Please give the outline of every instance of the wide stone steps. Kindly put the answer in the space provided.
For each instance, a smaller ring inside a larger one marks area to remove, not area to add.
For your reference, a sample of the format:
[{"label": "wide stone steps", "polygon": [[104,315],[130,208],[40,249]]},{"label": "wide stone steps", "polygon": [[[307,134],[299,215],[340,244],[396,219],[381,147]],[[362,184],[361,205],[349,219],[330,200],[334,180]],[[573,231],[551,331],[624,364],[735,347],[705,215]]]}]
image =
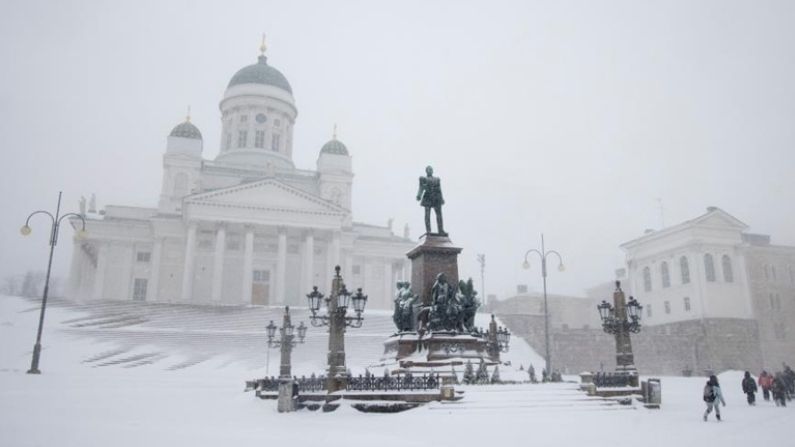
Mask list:
[{"label": "wide stone steps", "polygon": [[497,412],[512,411],[527,412],[544,411],[604,411],[633,409],[633,405],[622,405],[614,400],[588,396],[583,392],[579,390],[577,384],[533,384],[511,385],[473,386],[456,387],[456,391],[463,391],[464,398],[458,401],[446,401],[430,403],[426,408],[430,411],[467,412]]}]

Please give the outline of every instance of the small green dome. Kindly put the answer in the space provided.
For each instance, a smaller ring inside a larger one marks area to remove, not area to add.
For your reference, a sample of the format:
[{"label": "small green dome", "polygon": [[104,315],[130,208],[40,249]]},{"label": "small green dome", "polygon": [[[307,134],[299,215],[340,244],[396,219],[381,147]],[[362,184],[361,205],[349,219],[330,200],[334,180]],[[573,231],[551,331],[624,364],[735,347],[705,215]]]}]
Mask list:
[{"label": "small green dome", "polygon": [[267,57],[261,54],[258,58],[258,63],[247,66],[241,69],[233,76],[228,85],[228,89],[236,85],[253,83],[258,84],[271,85],[282,89],[292,94],[291,86],[285,77],[281,72],[267,64]]},{"label": "small green dome", "polygon": [[170,136],[202,140],[202,135],[198,128],[194,125],[188,120],[184,122],[179,124],[171,130]]},{"label": "small green dome", "polygon": [[323,145],[321,149],[321,153],[335,154],[340,155],[349,155],[348,151],[345,145],[341,142],[335,138]]}]

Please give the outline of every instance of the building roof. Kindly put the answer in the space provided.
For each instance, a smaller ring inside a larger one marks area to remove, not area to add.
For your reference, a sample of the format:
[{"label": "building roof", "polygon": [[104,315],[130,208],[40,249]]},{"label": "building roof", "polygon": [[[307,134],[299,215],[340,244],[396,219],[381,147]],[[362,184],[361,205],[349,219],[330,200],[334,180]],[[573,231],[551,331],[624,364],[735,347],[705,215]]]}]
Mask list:
[{"label": "building roof", "polygon": [[641,243],[667,236],[691,227],[701,224],[708,225],[712,223],[711,219],[718,218],[721,225],[731,226],[742,232],[748,228],[748,225],[718,207],[711,206],[707,208],[707,212],[695,218],[670,227],[664,228],[658,231],[648,231],[642,236],[624,243],[619,246],[626,250]]},{"label": "building roof", "polygon": [[348,151],[346,146],[335,137],[331,140],[324,144],[321,149],[321,153],[333,154],[342,155],[349,155]]},{"label": "building roof", "polygon": [[278,70],[267,64],[267,57],[263,55],[259,55],[257,63],[244,67],[235,73],[228,84],[228,88],[242,84],[259,84],[275,86],[284,90],[292,94],[292,89],[289,83],[283,74]]},{"label": "building roof", "polygon": [[191,123],[188,118],[186,121],[179,124],[172,129],[170,136],[175,137],[180,137],[185,138],[202,140],[202,136],[201,133],[197,127]]}]

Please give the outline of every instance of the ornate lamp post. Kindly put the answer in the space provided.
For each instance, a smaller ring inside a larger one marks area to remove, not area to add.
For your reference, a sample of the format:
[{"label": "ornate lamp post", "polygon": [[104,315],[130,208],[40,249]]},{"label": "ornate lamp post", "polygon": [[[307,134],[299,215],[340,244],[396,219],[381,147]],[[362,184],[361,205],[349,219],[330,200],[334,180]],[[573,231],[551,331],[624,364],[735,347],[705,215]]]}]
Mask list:
[{"label": "ornate lamp post", "polygon": [[545,367],[547,374],[552,375],[551,366],[552,366],[550,349],[549,316],[547,296],[547,286],[546,282],[547,274],[547,259],[550,255],[554,255],[558,257],[559,263],[558,270],[562,272],[565,270],[561,255],[557,251],[551,250],[545,250],[544,237],[541,233],[541,250],[531,249],[526,252],[523,266],[526,270],[530,268],[528,257],[531,253],[537,254],[541,260],[542,268],[541,272],[543,284],[544,312],[545,346]]},{"label": "ornate lamp post", "polygon": [[613,306],[605,300],[597,306],[602,322],[603,330],[607,333],[615,335],[616,345],[616,354],[617,370],[621,372],[636,373],[630,337],[630,333],[639,333],[641,329],[640,323],[642,307],[632,296],[626,301],[620,285],[620,281],[616,281],[616,290],[613,297]]},{"label": "ornate lamp post", "polygon": [[26,219],[25,225],[21,227],[20,231],[23,236],[29,235],[32,230],[29,224],[32,217],[37,214],[46,214],[51,220],[50,243],[50,250],[44,288],[36,341],[34,346],[31,364],[28,374],[40,374],[41,372],[38,367],[41,349],[41,340],[45,313],[49,288],[49,283],[54,250],[57,244],[60,225],[63,219],[69,217],[78,217],[82,222],[82,228],[76,236],[83,237],[85,233],[85,219],[81,215],[74,213],[68,213],[60,216],[60,208],[62,192],[59,193],[55,216],[45,210],[39,210],[32,213]]},{"label": "ornate lamp post", "polygon": [[[340,266],[336,266],[332,287],[331,296],[324,298],[323,294],[318,291],[318,287],[314,285],[312,293],[307,294],[308,303],[311,314],[311,324],[316,327],[323,326],[329,326],[328,378],[327,389],[329,394],[345,388],[347,380],[345,361],[344,334],[347,326],[358,328],[362,326],[363,319],[362,315],[364,311],[368,297],[362,293],[362,289],[360,287],[354,295],[348,292],[340,274]],[[327,310],[324,315],[318,314],[323,300]],[[347,316],[348,306],[352,305],[355,316]]]},{"label": "ornate lamp post", "polygon": [[[293,348],[299,343],[303,343],[306,333],[307,327],[301,322],[297,329],[298,341],[295,337],[296,328],[291,323],[289,312],[289,306],[286,306],[283,321],[282,327],[277,327],[272,320],[266,327],[269,348],[281,348],[280,357],[280,375],[278,409],[279,412],[285,412],[294,411],[295,407],[292,398],[291,354]],[[273,340],[278,329],[279,335],[279,339]]]}]

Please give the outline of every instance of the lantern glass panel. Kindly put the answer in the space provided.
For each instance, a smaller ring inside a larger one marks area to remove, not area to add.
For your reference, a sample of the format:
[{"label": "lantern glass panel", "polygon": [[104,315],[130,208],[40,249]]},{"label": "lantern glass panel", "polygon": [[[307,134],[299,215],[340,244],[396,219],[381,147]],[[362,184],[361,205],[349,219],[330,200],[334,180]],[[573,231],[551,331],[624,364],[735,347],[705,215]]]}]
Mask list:
[{"label": "lantern glass panel", "polygon": [[349,292],[343,287],[339,292],[338,296],[337,297],[337,307],[340,308],[347,308],[349,303],[350,298],[351,296]]},{"label": "lantern glass panel", "polygon": [[301,341],[304,339],[307,331],[307,327],[301,322],[297,329],[298,331],[298,336]]},{"label": "lantern glass panel", "polygon": [[268,338],[272,339],[274,336],[277,328],[274,324],[272,319],[266,328],[267,330],[267,334]]},{"label": "lantern glass panel", "polygon": [[285,336],[289,337],[293,335],[294,327],[292,324],[288,324],[284,329],[285,331]]},{"label": "lantern glass panel", "polygon": [[355,311],[359,313],[363,312],[365,308],[368,297],[362,293],[362,288],[358,288],[357,292],[353,297],[353,306]]}]

